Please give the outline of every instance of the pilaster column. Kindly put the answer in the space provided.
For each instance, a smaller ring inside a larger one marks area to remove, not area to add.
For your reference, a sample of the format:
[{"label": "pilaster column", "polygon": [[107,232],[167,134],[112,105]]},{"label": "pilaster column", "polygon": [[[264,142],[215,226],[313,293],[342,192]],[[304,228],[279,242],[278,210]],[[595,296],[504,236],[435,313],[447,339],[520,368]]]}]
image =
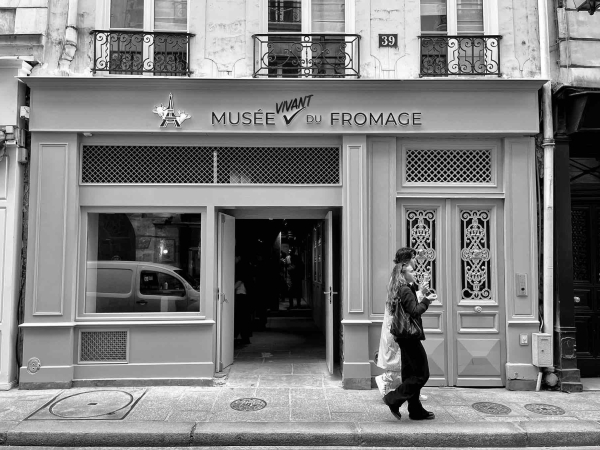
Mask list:
[{"label": "pilaster column", "polygon": [[367,154],[366,136],[343,136],[343,156],[342,236],[343,260],[342,264],[343,338],[343,384],[345,388],[356,389],[371,389],[371,370],[368,353],[369,303],[369,279],[370,275],[369,264],[369,218]]}]

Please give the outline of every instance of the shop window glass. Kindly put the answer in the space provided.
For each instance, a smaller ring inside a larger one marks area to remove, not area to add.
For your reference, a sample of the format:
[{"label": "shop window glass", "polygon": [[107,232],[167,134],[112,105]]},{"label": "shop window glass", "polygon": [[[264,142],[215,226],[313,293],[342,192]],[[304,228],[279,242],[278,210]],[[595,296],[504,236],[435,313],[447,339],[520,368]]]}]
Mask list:
[{"label": "shop window glass", "polygon": [[88,213],[88,228],[85,313],[149,313],[198,312],[200,307],[201,214],[155,213]]}]

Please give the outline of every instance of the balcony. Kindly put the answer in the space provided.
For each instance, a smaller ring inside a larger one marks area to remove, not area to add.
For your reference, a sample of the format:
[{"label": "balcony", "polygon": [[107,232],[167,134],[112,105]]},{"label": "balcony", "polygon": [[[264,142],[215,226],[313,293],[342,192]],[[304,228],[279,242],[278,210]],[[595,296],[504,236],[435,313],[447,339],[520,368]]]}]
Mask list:
[{"label": "balcony", "polygon": [[190,76],[189,58],[190,52],[190,38],[195,35],[187,33],[102,30],[94,30],[90,33],[93,37],[94,54],[92,72],[107,72],[111,74],[130,75]]},{"label": "balcony", "polygon": [[316,34],[284,33],[253,34],[255,61],[253,77],[294,78],[329,78],[360,77],[360,59],[359,50],[360,36],[355,34],[342,34],[322,33]]},{"label": "balcony", "polygon": [[424,35],[419,36],[421,52],[420,77],[459,75],[492,75],[501,76],[500,67],[500,42],[501,36],[482,35],[476,36],[465,36]]}]

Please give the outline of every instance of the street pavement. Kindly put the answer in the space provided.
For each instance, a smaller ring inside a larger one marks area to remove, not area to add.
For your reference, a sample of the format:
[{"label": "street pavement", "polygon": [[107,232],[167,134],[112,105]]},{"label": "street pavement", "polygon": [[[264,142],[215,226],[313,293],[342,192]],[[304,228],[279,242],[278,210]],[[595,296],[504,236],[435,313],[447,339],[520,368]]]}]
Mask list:
[{"label": "street pavement", "polygon": [[208,386],[144,386],[132,379],[129,386],[99,386],[100,381],[64,390],[13,390],[0,392],[0,445],[11,447],[43,446],[54,447],[175,447],[297,448],[333,447],[346,448],[545,448],[549,447],[600,448],[600,390],[569,394],[556,391],[516,392],[500,388],[427,387],[422,391],[429,398],[423,405],[437,416],[433,421],[410,421],[405,405],[401,408],[402,420],[393,417],[376,388],[368,390],[344,390],[338,373],[329,375],[324,359],[324,347],[316,336],[294,334],[282,339],[274,325],[270,330],[253,335],[251,345],[237,349],[234,364],[213,379]]},{"label": "street pavement", "polygon": [[440,447],[489,447],[600,446],[600,391],[588,391],[570,394],[553,391],[515,392],[504,389],[448,388],[425,388],[423,393],[428,396],[425,406],[436,414],[435,421],[411,421],[404,406],[401,410],[402,420],[396,420],[382,401],[378,390],[343,390],[340,377],[327,375],[324,363],[292,363],[266,357],[256,361],[241,361],[234,364],[227,375],[215,381],[215,386],[84,387],[61,390],[28,391],[15,389],[0,393],[0,443],[12,446],[252,446]]}]

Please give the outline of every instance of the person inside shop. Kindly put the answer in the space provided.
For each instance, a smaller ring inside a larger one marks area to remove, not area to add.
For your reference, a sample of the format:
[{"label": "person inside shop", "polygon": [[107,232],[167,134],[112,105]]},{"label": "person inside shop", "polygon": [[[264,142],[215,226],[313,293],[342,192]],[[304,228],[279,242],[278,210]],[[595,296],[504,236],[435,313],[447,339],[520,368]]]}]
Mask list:
[{"label": "person inside shop", "polygon": [[234,328],[235,339],[240,335],[242,345],[247,345],[251,343],[250,338],[252,334],[252,309],[250,292],[251,286],[251,275],[249,266],[242,255],[236,252],[235,263],[235,283]]},{"label": "person inside shop", "polygon": [[286,259],[287,277],[289,304],[289,309],[293,309],[295,301],[297,309],[301,307],[302,295],[302,287],[304,276],[304,266],[301,258],[296,249],[291,249]]}]

